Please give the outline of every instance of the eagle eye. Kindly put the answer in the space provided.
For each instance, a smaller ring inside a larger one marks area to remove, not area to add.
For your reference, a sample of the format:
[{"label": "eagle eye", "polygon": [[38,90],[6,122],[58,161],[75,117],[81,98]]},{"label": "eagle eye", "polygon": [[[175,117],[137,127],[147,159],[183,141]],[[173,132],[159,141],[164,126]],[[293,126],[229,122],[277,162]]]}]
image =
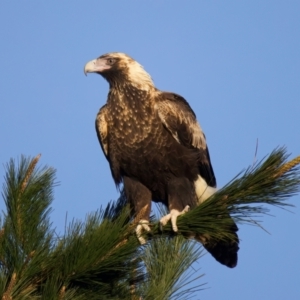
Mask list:
[{"label": "eagle eye", "polygon": [[107,64],[111,65],[115,63],[114,62],[117,60],[113,58],[108,58],[107,60]]}]

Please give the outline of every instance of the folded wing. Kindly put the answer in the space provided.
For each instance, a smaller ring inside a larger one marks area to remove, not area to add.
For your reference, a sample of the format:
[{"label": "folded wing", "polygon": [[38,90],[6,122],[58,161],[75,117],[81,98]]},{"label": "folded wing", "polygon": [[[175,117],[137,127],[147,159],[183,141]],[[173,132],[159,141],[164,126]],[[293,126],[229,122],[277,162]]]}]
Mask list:
[{"label": "folded wing", "polygon": [[166,129],[168,130],[176,141],[188,148],[192,148],[197,149],[199,155],[198,163],[197,161],[200,176],[203,178],[210,187],[216,187],[216,180],[211,163],[205,136],[199,124],[196,119],[196,116],[186,100],[182,97],[176,94],[167,92],[162,92],[156,103],[156,109],[161,120]]}]

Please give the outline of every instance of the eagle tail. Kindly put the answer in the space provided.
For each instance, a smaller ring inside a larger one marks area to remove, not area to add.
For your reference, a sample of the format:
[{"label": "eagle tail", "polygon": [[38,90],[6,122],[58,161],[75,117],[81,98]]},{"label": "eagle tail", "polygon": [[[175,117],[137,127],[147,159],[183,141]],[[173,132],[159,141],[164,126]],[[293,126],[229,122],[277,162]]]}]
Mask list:
[{"label": "eagle tail", "polygon": [[196,236],[195,239],[203,244],[204,248],[219,262],[224,265],[230,268],[234,268],[237,265],[238,259],[239,241],[238,236],[235,231],[239,230],[234,222],[230,229],[232,233],[233,237],[232,239],[226,239],[218,240],[210,238],[209,236],[201,235]]}]

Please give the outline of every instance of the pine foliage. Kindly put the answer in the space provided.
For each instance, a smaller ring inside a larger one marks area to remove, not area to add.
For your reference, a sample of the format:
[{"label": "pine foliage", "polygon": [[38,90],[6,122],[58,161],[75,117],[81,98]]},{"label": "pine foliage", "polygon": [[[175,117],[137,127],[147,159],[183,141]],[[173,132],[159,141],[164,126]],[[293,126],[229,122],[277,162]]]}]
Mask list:
[{"label": "pine foliage", "polygon": [[[195,292],[202,289],[204,284],[203,285],[199,279],[204,275],[200,274],[189,266],[193,265],[202,255],[202,248],[195,242],[189,242],[181,236],[176,236],[175,238],[157,238],[152,240],[144,250],[142,254],[143,261],[148,274],[148,279],[139,285],[140,291],[147,291],[145,292],[138,293],[143,295],[143,299],[154,299],[158,300],[171,299],[177,300],[182,299],[189,299],[193,296]],[[156,293],[159,289],[160,293]]]},{"label": "pine foliage", "polygon": [[[208,235],[216,239],[225,239],[232,238],[230,229],[232,224],[231,218],[238,223],[245,223],[255,225],[261,227],[259,217],[269,212],[268,205],[284,208],[293,206],[286,200],[300,192],[300,156],[288,162],[288,156],[285,148],[277,148],[267,157],[263,160],[249,167],[243,172],[239,174],[225,186],[212,196],[196,208],[178,218],[177,224],[181,234],[185,236],[202,235]],[[160,227],[158,222],[153,224],[153,235],[161,235]],[[169,236],[173,232],[169,223],[164,228],[163,234]]]},{"label": "pine foliage", "polygon": [[231,219],[229,215],[237,222],[258,225],[257,217],[268,213],[267,204],[283,208],[290,206],[287,199],[299,192],[300,182],[299,157],[288,162],[285,148],[277,148],[266,159],[248,168],[210,198],[195,209],[178,218],[179,234],[174,235],[168,223],[161,232],[157,219],[153,217],[151,224],[152,230],[150,235],[146,236],[148,243],[141,247],[134,233],[136,225],[132,221],[123,193],[118,201],[109,203],[106,207],[88,215],[84,221],[73,220],[67,227],[65,235],[57,237],[50,221],[51,205],[53,198],[53,190],[56,184],[55,169],[47,167],[36,168],[39,156],[33,159],[22,157],[18,163],[12,160],[8,163],[2,195],[7,208],[0,220],[0,294],[3,300],[10,299],[125,299],[189,299],[195,291],[202,288],[201,274],[193,272],[191,265],[202,256],[200,244],[195,245],[194,240],[183,238],[197,235],[208,235],[218,239],[232,238],[230,234]]},{"label": "pine foliage", "polygon": [[[3,216],[0,225],[0,293],[3,299],[106,299],[168,299],[167,295],[172,295],[175,291],[173,285],[177,283],[176,291],[180,289],[179,278],[200,255],[199,248],[194,248],[190,242],[181,238],[169,241],[165,243],[161,241],[141,247],[136,237],[133,233],[136,225],[131,223],[130,214],[123,194],[118,201],[109,203],[106,208],[87,215],[84,221],[73,220],[68,226],[64,235],[58,238],[51,226],[49,215],[51,211],[50,206],[53,199],[53,189],[56,185],[54,169],[46,167],[40,169],[36,168],[39,156],[33,159],[22,157],[18,165],[12,160],[8,163],[3,192],[3,197],[7,211]],[[150,261],[154,260],[157,255],[156,250],[160,253],[167,251],[173,258],[176,254],[177,261],[174,268],[174,260],[164,261],[166,285],[150,291],[159,276],[161,269],[150,268]],[[186,292],[192,291],[189,287]]]}]

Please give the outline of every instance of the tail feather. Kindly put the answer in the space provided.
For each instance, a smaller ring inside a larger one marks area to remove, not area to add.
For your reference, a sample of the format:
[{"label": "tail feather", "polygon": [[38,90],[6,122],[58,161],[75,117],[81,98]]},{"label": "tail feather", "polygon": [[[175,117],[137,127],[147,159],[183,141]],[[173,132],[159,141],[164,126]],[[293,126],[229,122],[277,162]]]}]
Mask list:
[{"label": "tail feather", "polygon": [[213,239],[208,236],[200,235],[195,237],[196,240],[202,243],[204,247],[217,261],[226,266],[230,268],[234,268],[237,265],[238,259],[239,241],[238,236],[235,232],[239,230],[234,222],[230,229],[234,238],[225,240],[219,240]]}]

